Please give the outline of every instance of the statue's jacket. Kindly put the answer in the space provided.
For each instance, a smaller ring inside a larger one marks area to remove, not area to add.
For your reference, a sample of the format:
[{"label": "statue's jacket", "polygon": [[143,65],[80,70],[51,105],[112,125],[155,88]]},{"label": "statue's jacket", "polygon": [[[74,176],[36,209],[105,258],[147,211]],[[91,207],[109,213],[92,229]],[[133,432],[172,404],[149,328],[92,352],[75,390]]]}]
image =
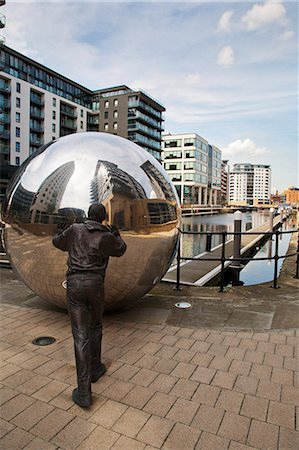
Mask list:
[{"label": "statue's jacket", "polygon": [[104,281],[105,272],[110,256],[120,257],[126,252],[126,245],[117,230],[112,231],[107,227],[98,222],[91,220],[87,220],[83,223],[75,223],[63,231],[59,231],[53,238],[53,245],[61,250],[68,252],[68,263],[67,278],[78,275],[100,275],[100,278]]}]

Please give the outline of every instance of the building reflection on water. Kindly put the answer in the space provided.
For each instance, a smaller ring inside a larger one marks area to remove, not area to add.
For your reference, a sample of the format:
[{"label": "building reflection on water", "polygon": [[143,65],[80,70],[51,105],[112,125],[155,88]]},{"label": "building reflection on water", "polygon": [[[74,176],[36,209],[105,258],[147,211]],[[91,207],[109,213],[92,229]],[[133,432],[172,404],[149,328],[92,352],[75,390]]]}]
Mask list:
[{"label": "building reflection on water", "polygon": [[[183,218],[181,227],[183,231],[189,232],[220,233],[219,235],[212,235],[212,248],[220,244],[222,241],[221,233],[225,231],[228,232],[232,232],[234,227],[234,216],[231,212],[227,214],[222,214],[199,216],[187,217]],[[188,257],[192,257],[200,254],[206,251],[206,235],[187,234],[182,235],[182,246],[183,256]],[[260,225],[261,225],[267,221],[269,217],[269,211],[262,211],[260,212],[250,212],[242,214],[242,231],[247,231]],[[231,239],[234,237],[228,235],[227,239]]]}]

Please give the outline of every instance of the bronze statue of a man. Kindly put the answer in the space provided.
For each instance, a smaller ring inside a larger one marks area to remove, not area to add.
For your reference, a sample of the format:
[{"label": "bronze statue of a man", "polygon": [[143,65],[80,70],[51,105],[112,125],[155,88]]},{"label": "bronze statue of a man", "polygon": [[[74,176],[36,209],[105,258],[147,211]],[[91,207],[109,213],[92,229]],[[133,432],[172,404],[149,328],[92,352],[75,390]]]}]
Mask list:
[{"label": "bronze statue of a man", "polygon": [[67,298],[75,351],[78,387],[74,390],[72,395],[73,401],[82,407],[88,407],[92,404],[91,389],[91,383],[96,382],[106,371],[105,365],[101,361],[102,319],[104,307],[104,282],[105,272],[108,264],[109,256],[122,256],[126,250],[126,245],[115,227],[107,227],[101,224],[106,217],[106,209],[101,203],[94,203],[89,208],[87,220],[82,223],[75,223],[63,230],[59,231],[53,238],[53,245],[63,251],[68,251],[67,290]]}]

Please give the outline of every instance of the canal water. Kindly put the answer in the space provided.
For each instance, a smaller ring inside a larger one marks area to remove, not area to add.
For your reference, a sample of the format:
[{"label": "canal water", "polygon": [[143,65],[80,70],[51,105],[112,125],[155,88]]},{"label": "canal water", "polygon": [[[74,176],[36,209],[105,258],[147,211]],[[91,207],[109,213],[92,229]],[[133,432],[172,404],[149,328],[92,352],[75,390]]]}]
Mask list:
[{"label": "canal water", "polygon": [[[241,284],[248,285],[259,284],[273,280],[274,266],[274,260],[268,259],[270,255],[275,256],[275,239],[265,243],[257,252],[253,259],[244,268],[240,273],[240,278]],[[223,214],[199,216],[187,217],[183,218],[181,228],[183,231],[196,232],[214,232],[233,231],[234,225],[234,213],[229,214]],[[192,257],[200,255],[206,251],[206,236],[184,234],[182,237],[182,256],[187,257]],[[269,221],[269,211],[260,211],[258,212],[247,212],[242,214],[242,231],[247,231]],[[291,237],[291,233],[280,236],[279,247],[279,256],[284,256],[287,251]],[[212,235],[212,248],[221,244],[221,235]],[[283,259],[278,259],[278,270],[280,271],[283,263]],[[257,261],[256,258],[265,258],[265,261]],[[231,240],[234,236],[228,236]]]},{"label": "canal water", "polygon": [[[224,231],[233,231],[234,225],[234,213],[227,213],[225,214],[221,214],[185,217],[183,218],[181,227],[182,231],[195,232],[217,232],[221,233]],[[182,240],[182,256],[189,257],[197,256],[206,251],[206,236],[188,234],[184,234]],[[269,220],[269,211],[263,211],[257,212],[247,212],[242,214],[242,232],[261,225]],[[212,248],[220,244],[222,239],[221,235],[212,235]],[[232,239],[234,236],[228,236],[228,239]]]}]

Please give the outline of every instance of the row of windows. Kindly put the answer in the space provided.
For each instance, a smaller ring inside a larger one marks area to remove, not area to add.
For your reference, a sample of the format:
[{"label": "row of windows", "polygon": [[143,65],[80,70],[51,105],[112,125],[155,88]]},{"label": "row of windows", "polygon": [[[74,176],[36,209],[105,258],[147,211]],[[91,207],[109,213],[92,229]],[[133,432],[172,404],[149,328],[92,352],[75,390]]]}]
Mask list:
[{"label": "row of windows", "polygon": [[84,106],[90,107],[91,99],[89,94],[79,87],[74,85],[66,80],[64,80],[51,74],[45,70],[25,61],[22,59],[15,56],[11,55],[2,49],[1,52],[1,58],[5,63],[4,71],[16,77],[38,86],[46,90],[57,94]]},{"label": "row of windows", "polygon": [[203,149],[206,153],[208,150],[208,145],[196,138],[185,138],[184,140],[180,139],[173,139],[165,141],[164,142],[164,148],[182,147],[182,146],[186,147],[187,146],[194,146],[198,149]]},{"label": "row of windows", "polygon": [[199,172],[207,173],[207,166],[201,164],[197,162],[187,162],[182,165],[182,163],[164,163],[164,166],[165,170],[181,170],[183,165],[184,169],[185,170],[195,170]]},{"label": "row of windows", "polygon": [[[113,118],[118,118],[118,111],[116,110],[114,111],[113,112]],[[104,114],[104,119],[108,119],[109,118],[109,114],[108,111],[105,111]]]},{"label": "row of windows", "polygon": [[[184,152],[184,156],[186,159],[189,158],[194,158],[203,162],[203,163],[207,163],[208,161],[207,155],[197,150],[185,150]],[[182,157],[182,151],[164,151],[164,159],[181,159]]]},{"label": "row of windows", "polygon": [[[113,129],[116,130],[118,129],[118,124],[119,123],[115,122],[113,124]],[[106,123],[104,125],[104,130],[107,131],[109,130],[109,125],[110,124]]]},{"label": "row of windows", "polygon": [[[110,104],[109,100],[105,100],[104,105],[105,108],[109,108]],[[113,107],[117,107],[118,105],[118,99],[114,99],[113,102]]]}]

